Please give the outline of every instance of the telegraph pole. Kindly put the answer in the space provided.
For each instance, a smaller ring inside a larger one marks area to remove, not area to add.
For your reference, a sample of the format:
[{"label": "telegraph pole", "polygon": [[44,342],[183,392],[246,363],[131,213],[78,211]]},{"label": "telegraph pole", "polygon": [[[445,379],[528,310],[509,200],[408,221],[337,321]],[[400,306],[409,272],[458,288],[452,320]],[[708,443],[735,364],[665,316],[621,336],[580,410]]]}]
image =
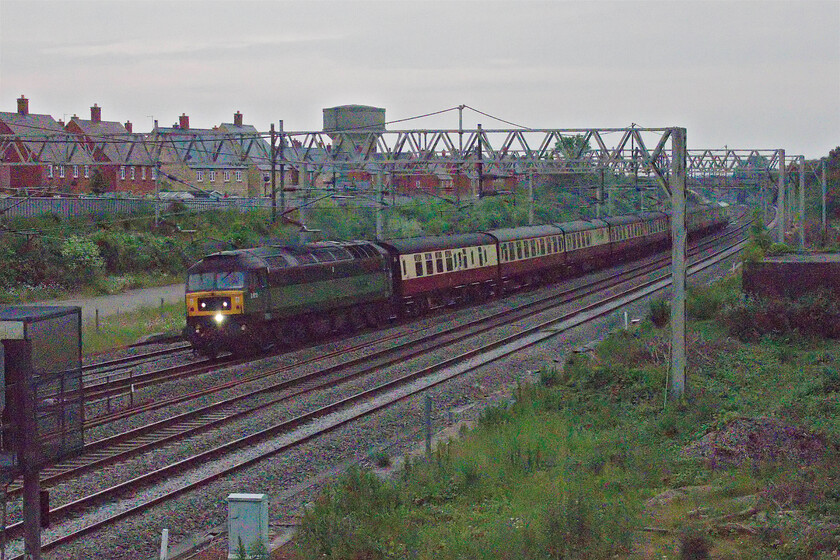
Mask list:
[{"label": "telegraph pole", "polygon": [[477,179],[478,183],[477,190],[479,199],[482,194],[483,186],[482,181],[483,169],[482,152],[481,148],[482,126],[483,125],[479,124],[477,126],[476,146],[477,154]]},{"label": "telegraph pole", "polygon": [[786,217],[785,206],[786,172],[785,149],[779,150],[779,172],[778,185],[777,208],[777,241],[784,244],[785,225]]},{"label": "telegraph pole", "polygon": [[533,179],[533,172],[528,173],[528,184],[529,200],[528,221],[528,225],[531,226],[534,224],[534,202]]},{"label": "telegraph pole", "polygon": [[821,183],[822,205],[821,221],[822,233],[824,239],[827,233],[826,222],[826,191],[827,187],[826,178],[826,163],[825,158],[821,158]]},{"label": "telegraph pole", "polygon": [[270,128],[271,163],[271,208],[272,206],[271,219],[272,223],[276,222],[277,209],[276,198],[276,178],[275,174],[277,153],[276,147],[275,128],[274,123],[271,123]]},{"label": "telegraph pole", "polygon": [[681,398],[685,392],[686,378],[686,352],[685,343],[686,327],[685,306],[686,260],[685,255],[686,239],[685,216],[686,156],[686,128],[674,128],[672,134],[672,154],[670,190],[672,205],[672,285],[673,293],[671,311],[672,334],[671,339],[671,380],[669,397],[673,400]]},{"label": "telegraph pole", "polygon": [[799,156],[799,227],[799,246],[800,250],[804,250],[805,240],[805,161],[804,156]]},{"label": "telegraph pole", "polygon": [[280,190],[281,212],[285,212],[285,177],[284,150],[285,146],[284,135],[284,129],[283,120],[279,120],[279,131],[280,137],[279,137],[280,167]]}]

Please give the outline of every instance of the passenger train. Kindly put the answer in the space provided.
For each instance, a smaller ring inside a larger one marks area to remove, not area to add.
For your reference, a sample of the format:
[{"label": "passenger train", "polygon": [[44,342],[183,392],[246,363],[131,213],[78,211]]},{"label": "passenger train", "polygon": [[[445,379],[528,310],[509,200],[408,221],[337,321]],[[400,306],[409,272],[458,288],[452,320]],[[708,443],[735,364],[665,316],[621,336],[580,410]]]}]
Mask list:
[{"label": "passenger train", "polygon": [[[197,353],[212,357],[224,351],[240,354],[257,352],[278,344],[294,345],[333,333],[377,326],[395,317],[420,316],[430,309],[448,305],[473,303],[530,285],[536,285],[634,258],[670,245],[670,215],[663,212],[644,212],[627,215],[553,224],[507,228],[475,233],[378,241],[325,241],[296,246],[273,246],[217,252],[202,259],[187,271],[185,336]],[[691,205],[686,212],[686,229],[690,238],[723,228],[729,223],[729,207],[723,204]]]}]

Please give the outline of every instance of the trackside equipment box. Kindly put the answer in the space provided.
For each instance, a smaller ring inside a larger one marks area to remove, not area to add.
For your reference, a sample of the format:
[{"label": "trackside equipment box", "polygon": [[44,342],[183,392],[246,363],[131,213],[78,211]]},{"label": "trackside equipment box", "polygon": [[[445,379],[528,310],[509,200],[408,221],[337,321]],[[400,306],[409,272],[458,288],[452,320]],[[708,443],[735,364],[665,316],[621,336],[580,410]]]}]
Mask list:
[{"label": "trackside equipment box", "polygon": [[228,535],[229,547],[228,560],[239,559],[240,539],[248,558],[255,550],[255,546],[258,541],[262,543],[264,550],[268,551],[269,542],[268,525],[268,497],[264,494],[240,494],[236,493],[228,495]]},{"label": "trackside equipment box", "polygon": [[[0,345],[3,357],[0,372],[0,404],[2,411],[0,424],[0,473],[12,476],[19,472],[23,460],[32,469],[79,454],[83,446],[83,407],[81,353],[81,311],[79,307],[57,306],[0,306]],[[27,449],[25,458],[21,454],[25,441]]]}]

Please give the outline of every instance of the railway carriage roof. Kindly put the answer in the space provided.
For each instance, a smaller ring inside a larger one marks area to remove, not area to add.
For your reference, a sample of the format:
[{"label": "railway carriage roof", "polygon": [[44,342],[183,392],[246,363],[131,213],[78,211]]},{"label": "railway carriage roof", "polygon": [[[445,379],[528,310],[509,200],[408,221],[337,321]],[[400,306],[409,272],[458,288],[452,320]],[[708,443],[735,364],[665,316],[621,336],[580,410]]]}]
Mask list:
[{"label": "railway carriage roof", "polygon": [[626,224],[634,223],[638,223],[644,221],[639,215],[633,214],[628,215],[617,216],[609,217],[605,217],[601,219],[611,226],[616,226]]},{"label": "railway carriage roof", "polygon": [[562,230],[555,225],[541,225],[539,226],[526,226],[514,228],[506,228],[488,231],[487,233],[494,236],[497,239],[502,242],[540,237],[562,234]]},{"label": "railway carriage roof", "polygon": [[457,234],[446,236],[409,238],[403,239],[395,239],[379,242],[379,244],[400,254],[413,253],[428,251],[453,249],[476,246],[491,245],[495,244],[495,239],[490,235],[483,233],[470,233],[466,234]]},{"label": "railway carriage roof", "polygon": [[595,219],[593,220],[576,220],[574,221],[556,224],[556,226],[566,233],[591,230],[608,227],[607,222],[601,219]]}]

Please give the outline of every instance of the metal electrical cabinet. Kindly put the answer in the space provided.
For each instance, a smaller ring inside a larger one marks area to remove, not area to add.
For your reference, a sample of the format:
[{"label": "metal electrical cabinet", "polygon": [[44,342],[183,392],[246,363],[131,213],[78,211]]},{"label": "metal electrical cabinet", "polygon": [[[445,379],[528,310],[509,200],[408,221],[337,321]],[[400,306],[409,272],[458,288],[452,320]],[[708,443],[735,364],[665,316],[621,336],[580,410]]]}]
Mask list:
[{"label": "metal electrical cabinet", "polygon": [[269,542],[268,527],[268,499],[266,494],[240,494],[236,493],[228,495],[228,531],[229,551],[228,556],[229,560],[239,559],[239,542],[240,538],[245,551],[250,555],[254,550],[254,544],[260,540],[264,546],[264,550],[268,551]]},{"label": "metal electrical cabinet", "polygon": [[[79,454],[83,446],[83,409],[81,363],[81,309],[77,307],[43,306],[0,306],[0,342],[3,348],[2,371],[0,375],[0,405],[2,412],[0,423],[0,467],[12,476],[25,462],[32,469]],[[25,459],[21,456],[24,434],[30,443]],[[26,428],[30,433],[21,433]]]}]

